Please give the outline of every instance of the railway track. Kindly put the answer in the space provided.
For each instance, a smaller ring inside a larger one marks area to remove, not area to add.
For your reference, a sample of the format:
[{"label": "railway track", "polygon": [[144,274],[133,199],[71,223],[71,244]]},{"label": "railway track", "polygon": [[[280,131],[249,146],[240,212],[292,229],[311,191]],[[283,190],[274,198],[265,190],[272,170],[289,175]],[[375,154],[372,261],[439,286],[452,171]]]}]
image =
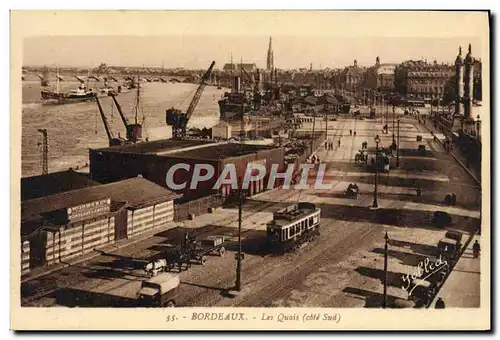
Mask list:
[{"label": "railway track", "polygon": [[[325,263],[330,259],[335,259],[335,262],[339,262],[343,257],[349,254],[350,250],[355,248],[356,243],[372,236],[376,233],[380,232],[380,228],[371,228],[365,229],[359,225],[356,230],[347,237],[339,241],[338,244],[329,245],[319,253],[319,255],[300,262],[291,270],[285,275],[280,276],[276,281],[266,280],[264,284],[259,283],[259,290],[251,292],[243,296],[242,299],[237,301],[235,306],[242,307],[261,307],[268,306],[273,298],[290,289],[290,287],[300,283],[310,274],[318,268],[318,263]],[[362,198],[361,206],[368,205],[372,199],[369,195]],[[387,205],[387,208],[393,208],[397,205],[397,201]],[[334,226],[335,220],[331,220],[328,226]],[[325,227],[321,226],[322,234],[324,234]],[[284,256],[292,257],[296,254],[288,254]],[[331,250],[332,246],[336,248]]]}]

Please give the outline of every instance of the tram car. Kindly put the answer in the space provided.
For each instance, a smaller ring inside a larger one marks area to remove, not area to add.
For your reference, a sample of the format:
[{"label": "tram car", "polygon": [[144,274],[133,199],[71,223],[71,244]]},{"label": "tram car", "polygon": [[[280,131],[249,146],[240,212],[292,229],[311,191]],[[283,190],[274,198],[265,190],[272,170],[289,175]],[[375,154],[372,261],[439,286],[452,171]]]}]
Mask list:
[{"label": "tram car", "polygon": [[321,209],[317,207],[314,203],[301,202],[287,207],[278,211],[273,214],[273,220],[267,224],[267,241],[271,252],[277,254],[281,254],[299,249],[306,244],[314,240],[319,234]]}]

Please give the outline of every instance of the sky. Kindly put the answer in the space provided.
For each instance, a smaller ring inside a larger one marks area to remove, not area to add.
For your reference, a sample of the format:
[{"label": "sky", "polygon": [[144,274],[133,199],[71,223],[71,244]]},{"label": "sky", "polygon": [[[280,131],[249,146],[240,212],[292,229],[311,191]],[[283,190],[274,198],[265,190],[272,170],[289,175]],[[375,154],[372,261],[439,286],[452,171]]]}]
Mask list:
[{"label": "sky", "polygon": [[66,13],[56,12],[33,12],[33,16],[25,19],[31,24],[17,27],[23,34],[22,63],[27,66],[49,65],[94,67],[105,61],[108,65],[159,67],[173,68],[177,67],[205,69],[213,59],[219,69],[233,57],[234,62],[256,63],[259,68],[265,68],[269,36],[273,37],[274,62],[276,67],[281,69],[308,68],[312,62],[313,69],[342,67],[353,64],[355,58],[361,66],[372,66],[378,55],[382,63],[397,63],[410,59],[424,59],[441,62],[453,62],[461,45],[465,55],[468,44],[472,43],[473,55],[482,59],[486,55],[484,47],[488,44],[487,26],[482,27],[479,15],[453,12],[358,12],[272,11],[263,12],[221,11],[208,11],[104,12],[75,12]]}]

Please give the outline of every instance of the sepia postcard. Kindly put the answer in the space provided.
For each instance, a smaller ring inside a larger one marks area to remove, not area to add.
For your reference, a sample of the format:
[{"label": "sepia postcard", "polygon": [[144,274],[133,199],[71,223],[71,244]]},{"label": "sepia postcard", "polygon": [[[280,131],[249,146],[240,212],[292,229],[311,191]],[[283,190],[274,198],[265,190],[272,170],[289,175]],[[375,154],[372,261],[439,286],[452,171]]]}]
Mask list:
[{"label": "sepia postcard", "polygon": [[22,330],[491,330],[490,147],[490,12],[482,11],[53,11],[11,11],[11,329]]}]

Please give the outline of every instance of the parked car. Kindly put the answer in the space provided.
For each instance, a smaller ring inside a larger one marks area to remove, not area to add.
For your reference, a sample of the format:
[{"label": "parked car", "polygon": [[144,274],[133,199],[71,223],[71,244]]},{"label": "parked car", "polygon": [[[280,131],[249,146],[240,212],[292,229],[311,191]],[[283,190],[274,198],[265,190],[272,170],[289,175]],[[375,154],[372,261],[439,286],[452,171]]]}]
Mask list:
[{"label": "parked car", "polygon": [[437,227],[443,228],[451,224],[452,220],[451,216],[446,212],[442,211],[435,211],[432,221],[433,224]]},{"label": "parked car", "polygon": [[443,258],[451,260],[455,260],[458,256],[460,251],[460,246],[458,242],[454,239],[446,238],[444,238],[439,241],[438,246],[438,255],[441,255]]}]

